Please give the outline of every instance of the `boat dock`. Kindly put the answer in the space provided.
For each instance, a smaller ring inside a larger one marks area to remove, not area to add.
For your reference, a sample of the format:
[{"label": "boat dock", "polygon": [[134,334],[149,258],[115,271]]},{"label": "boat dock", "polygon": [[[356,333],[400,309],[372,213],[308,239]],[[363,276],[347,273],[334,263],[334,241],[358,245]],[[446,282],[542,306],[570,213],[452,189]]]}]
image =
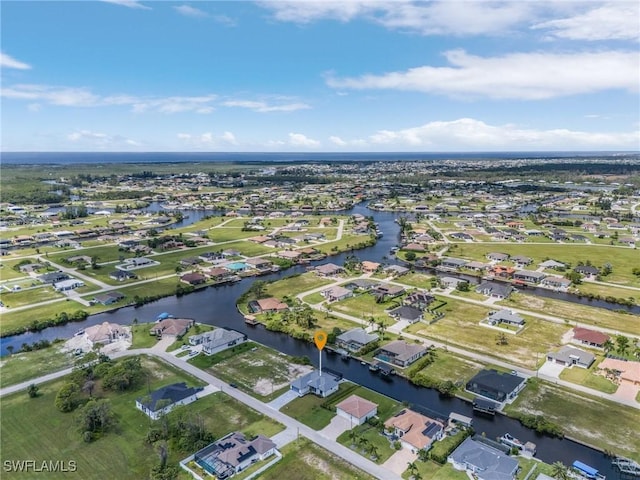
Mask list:
[{"label": "boat dock", "polygon": [[495,415],[498,405],[497,403],[487,399],[476,397],[473,401],[473,408],[474,412],[477,412],[489,415]]},{"label": "boat dock", "polygon": [[639,464],[633,460],[623,457],[615,457],[611,464],[617,469],[618,469],[622,476],[622,478],[636,479],[640,479],[640,464]]}]

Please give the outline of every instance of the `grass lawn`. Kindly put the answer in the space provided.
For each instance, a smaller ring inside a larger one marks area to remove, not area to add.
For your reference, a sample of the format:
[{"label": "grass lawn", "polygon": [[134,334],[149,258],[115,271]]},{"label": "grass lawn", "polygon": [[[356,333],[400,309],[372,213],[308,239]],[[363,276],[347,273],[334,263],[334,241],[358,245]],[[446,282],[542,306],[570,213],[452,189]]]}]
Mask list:
[{"label": "grass lawn", "polygon": [[[515,457],[518,461],[520,469],[516,476],[516,480],[523,480],[526,478],[530,478],[535,479],[538,475],[542,473],[552,477],[553,470],[552,466],[536,459],[530,458],[525,458],[521,456]],[[535,469],[532,474],[533,475],[527,477],[528,473],[535,467]]]},{"label": "grass lawn", "polygon": [[484,367],[482,364],[466,359],[441,349],[437,349],[434,362],[419,371],[426,376],[444,381],[450,381],[456,384],[460,384],[465,383]]},{"label": "grass lawn", "polygon": [[360,470],[326,450],[306,439],[300,439],[287,445],[282,449],[283,459],[260,476],[261,480],[280,480],[284,479],[307,480],[333,480],[337,479],[346,480],[374,480],[372,476]]},{"label": "grass lawn", "polygon": [[302,397],[295,399],[283,407],[280,411],[316,430],[320,430],[328,425],[333,417],[336,415],[335,408],[328,409],[320,406],[326,402],[332,403],[337,397],[341,401],[346,393],[350,394],[354,387],[353,383],[343,382],[339,384],[339,390],[325,399],[312,394],[308,394]]},{"label": "grass lawn", "polygon": [[170,295],[174,294],[179,281],[177,277],[166,278],[157,280],[121,288],[118,290],[131,299],[136,296],[142,297],[152,295]]},{"label": "grass lawn", "polygon": [[[332,254],[351,250],[359,244],[363,242],[367,242],[371,239],[369,235],[363,235],[343,234],[342,239],[332,241],[318,245],[314,245],[314,248],[323,253]],[[345,231],[347,230],[347,226],[345,224]]]},{"label": "grass lawn", "polygon": [[[89,444],[84,442],[73,420],[74,414],[59,412],[54,405],[55,396],[64,379],[41,386],[41,396],[31,400],[22,392],[4,398],[0,407],[3,418],[1,444],[4,459],[60,460],[77,462],[77,473],[46,474],[46,478],[103,479],[106,474],[109,478],[130,479],[147,478],[151,467],[157,462],[156,448],[145,443],[144,439],[152,421],[135,407],[134,400],[147,392],[147,385],[140,386],[137,390],[120,394],[109,392],[103,395],[111,400],[113,410],[118,418],[118,426],[116,430]],[[177,410],[188,409],[190,413],[199,414],[207,427],[217,438],[233,430],[241,430],[248,434],[262,433],[272,435],[283,429],[280,425],[222,393],[215,393]],[[176,369],[151,359],[145,359],[144,363],[151,373],[149,387],[154,389],[167,384],[184,381],[190,384],[198,384],[191,377]],[[170,445],[169,462],[174,463],[190,454]],[[26,474],[13,476],[23,478],[33,478]]]},{"label": "grass lawn", "polygon": [[298,294],[332,283],[332,280],[321,277],[312,272],[307,272],[302,274],[289,276],[275,282],[267,284],[266,292],[269,296],[273,296],[281,299],[285,296],[293,297]]},{"label": "grass lawn", "polygon": [[3,357],[0,363],[0,388],[15,384],[50,373],[65,369],[73,365],[73,359],[70,354],[61,352],[62,343],[57,343],[47,348],[29,352],[16,353]]},{"label": "grass lawn", "polygon": [[0,266],[0,281],[5,281],[10,279],[21,278],[30,278],[28,274],[18,271],[14,270],[14,266],[23,261],[27,260],[31,263],[39,263],[37,259],[35,258],[26,257],[26,258],[15,259],[9,260],[2,259]]},{"label": "grass lawn", "polygon": [[139,323],[131,325],[132,341],[131,349],[144,348],[149,348],[153,346],[157,343],[158,339],[155,335],[150,335],[149,331],[154,323]]},{"label": "grass lawn", "polygon": [[322,293],[313,293],[302,298],[303,301],[312,304],[317,304],[322,302],[326,299],[320,294]]},{"label": "grass lawn", "polygon": [[476,260],[485,261],[487,253],[495,251],[515,255],[525,255],[532,258],[535,265],[549,258],[576,266],[579,261],[585,262],[589,261],[593,262],[595,266],[600,267],[605,263],[610,263],[614,270],[607,278],[607,282],[640,287],[640,280],[632,274],[632,266],[637,265],[637,251],[629,248],[622,248],[600,245],[576,244],[559,244],[555,243],[545,244],[502,244],[498,245],[492,244],[473,244],[465,243],[457,245],[449,251],[451,256],[460,257]]},{"label": "grass lawn", "polygon": [[[625,288],[615,287],[592,282],[583,282],[575,288],[582,294],[588,294],[599,295],[603,297],[611,296],[615,298],[632,299],[636,304],[640,304],[640,291],[636,291]],[[603,281],[608,281],[606,277]]]},{"label": "grass lawn", "polygon": [[0,294],[0,298],[6,306],[13,307],[13,308],[38,303],[49,300],[65,298],[63,294],[54,290],[51,286],[48,285],[39,287],[26,289],[15,292],[10,292],[2,291]]},{"label": "grass lawn", "polygon": [[497,345],[496,338],[500,331],[478,325],[479,320],[487,316],[488,308],[467,303],[463,301],[448,298],[446,304],[441,310],[447,314],[435,323],[428,326],[419,322],[408,327],[406,331],[470,350],[491,355],[514,364],[529,368],[533,368],[536,358],[536,353],[546,352],[560,345],[561,336],[568,330],[568,326],[551,323],[540,319],[525,317],[526,325],[518,335],[506,334],[508,345]]},{"label": "grass lawn", "polygon": [[365,293],[336,302],[330,304],[333,311],[341,312],[358,318],[365,319],[374,318],[376,322],[382,321],[387,325],[393,325],[396,321],[389,316],[385,311],[400,305],[401,301],[400,297],[381,303],[376,303],[376,298],[371,294]]},{"label": "grass lawn", "polygon": [[559,317],[570,321],[579,322],[632,334],[640,335],[640,323],[635,315],[621,313],[605,309],[569,302],[520,293],[514,293],[508,299],[496,303],[508,307],[514,307]]},{"label": "grass lawn", "polygon": [[126,251],[120,250],[117,245],[101,245],[93,247],[86,247],[79,250],[73,250],[50,255],[51,260],[56,263],[65,264],[62,260],[71,257],[81,255],[85,255],[91,257],[96,257],[97,263],[101,263],[118,261],[121,258],[130,258],[135,256],[135,254]]},{"label": "grass lawn", "polygon": [[265,346],[249,342],[232,348],[208,358],[202,353],[189,362],[201,368],[208,364],[204,369],[228,383],[235,383],[238,388],[263,401],[269,401],[288,389],[291,381],[305,373],[309,372],[312,368],[293,363],[291,358]]},{"label": "grass lawn", "polygon": [[538,380],[529,380],[529,384],[512,404],[505,406],[506,414],[523,413],[542,415],[562,427],[566,435],[605,450],[613,451],[640,462],[640,438],[637,434],[637,426],[640,422],[640,410],[622,405]]},{"label": "grass lawn", "polygon": [[[380,433],[380,427],[375,427],[365,422],[363,425],[355,426],[353,430],[354,437],[352,437],[352,432],[348,430],[342,433],[336,440],[336,441],[364,457],[379,464],[383,463],[396,452],[387,438]],[[372,458],[369,448],[375,445],[377,455]],[[360,439],[366,439],[366,443],[363,445]]]},{"label": "grass lawn", "polygon": [[224,226],[213,228],[207,232],[207,237],[214,242],[218,243],[238,240],[253,237],[261,234],[261,232],[251,231],[242,231],[242,228],[232,227],[225,225]]},{"label": "grass lawn", "polygon": [[599,361],[597,361],[588,369],[580,368],[578,367],[566,368],[560,373],[559,378],[573,383],[598,390],[607,393],[613,393],[617,390],[618,386],[603,376],[595,373]]},{"label": "grass lawn", "polygon": [[[269,247],[268,247],[248,241],[237,241],[235,242],[225,243],[218,245],[216,245],[217,249],[227,250],[228,249],[232,249],[240,251],[242,255],[248,256],[248,257],[266,254],[267,253],[274,253],[274,249]],[[250,236],[256,236],[260,235],[260,232],[250,232],[253,234]],[[212,247],[208,247],[210,251]]]},{"label": "grass lawn", "polygon": [[[465,472],[455,470],[451,464],[440,465],[431,461],[425,462],[415,461],[422,479],[429,480],[469,480]],[[403,473],[402,478],[408,480],[411,478],[409,470],[408,469]]]}]

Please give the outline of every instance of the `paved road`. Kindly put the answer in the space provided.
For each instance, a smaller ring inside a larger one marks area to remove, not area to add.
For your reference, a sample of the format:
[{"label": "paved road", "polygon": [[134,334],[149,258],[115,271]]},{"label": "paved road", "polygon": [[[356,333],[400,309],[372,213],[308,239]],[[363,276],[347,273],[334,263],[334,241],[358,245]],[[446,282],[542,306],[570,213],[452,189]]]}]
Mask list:
[{"label": "paved road", "polygon": [[[257,411],[262,413],[284,425],[287,433],[280,432],[278,439],[281,446],[301,435],[307,438],[353,465],[381,480],[401,480],[401,477],[322,435],[318,432],[262,402],[220,380],[212,375],[156,347],[147,349],[135,349],[114,353],[111,357],[115,359],[133,355],[153,355],[199,379],[216,388]],[[0,397],[25,389],[31,384],[39,384],[62,377],[71,373],[72,369],[67,369],[19,384],[0,389]],[[295,430],[296,436],[291,435]]]}]

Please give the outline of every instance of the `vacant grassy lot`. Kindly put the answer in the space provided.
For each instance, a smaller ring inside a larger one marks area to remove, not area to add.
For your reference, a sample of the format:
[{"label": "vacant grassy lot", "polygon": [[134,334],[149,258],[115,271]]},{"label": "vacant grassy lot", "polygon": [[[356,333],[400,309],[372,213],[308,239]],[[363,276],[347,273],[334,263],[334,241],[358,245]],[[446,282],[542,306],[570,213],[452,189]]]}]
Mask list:
[{"label": "vacant grassy lot", "polygon": [[338,302],[330,303],[331,310],[344,313],[358,318],[367,319],[374,318],[376,322],[383,321],[386,325],[390,325],[394,324],[396,320],[392,319],[384,310],[389,310],[401,305],[401,301],[399,297],[382,303],[376,303],[376,299],[372,294],[364,293]]},{"label": "vacant grassy lot", "polygon": [[488,252],[500,252],[512,255],[525,255],[534,259],[534,266],[546,259],[552,259],[576,266],[580,261],[585,263],[590,260],[596,267],[601,267],[606,263],[610,263],[614,270],[607,278],[607,282],[640,287],[640,279],[632,274],[632,267],[638,264],[638,251],[630,248],[622,248],[600,245],[576,244],[528,244],[524,246],[520,244],[470,244],[466,243],[458,245],[448,253],[452,256],[484,261]]},{"label": "vacant grassy lot", "polygon": [[3,357],[0,363],[0,388],[15,384],[50,373],[65,369],[73,365],[73,357],[68,353],[61,352],[62,343],[57,343],[47,348],[30,352],[26,352],[16,353]]},{"label": "vacant grassy lot", "polygon": [[[610,296],[615,298],[630,299],[636,304],[640,304],[640,291],[636,291],[628,289],[629,288],[614,287],[591,282],[584,282],[576,287],[581,294],[588,295],[586,294],[598,295],[605,297]],[[603,281],[608,281],[606,276]]]},{"label": "vacant grassy lot", "polygon": [[595,326],[633,334],[640,335],[640,324],[637,320],[637,316],[565,301],[539,297],[522,293],[514,293],[508,299],[496,303],[508,308],[513,307],[525,309],[530,311],[558,317],[573,322],[579,322]]},{"label": "vacant grassy lot", "polygon": [[460,384],[465,383],[485,366],[481,364],[455,355],[442,349],[437,349],[434,362],[419,371],[426,376],[444,381],[450,381],[456,384]]},{"label": "vacant grassy lot", "polygon": [[313,293],[302,298],[303,301],[312,304],[317,304],[322,302],[326,299],[320,294],[322,293]]},{"label": "vacant grassy lot", "polygon": [[65,298],[65,295],[59,292],[55,291],[53,287],[48,285],[26,289],[15,292],[2,291],[0,294],[0,299],[6,306],[14,308],[50,300]]},{"label": "vacant grassy lot", "polygon": [[559,378],[580,385],[601,391],[605,393],[613,393],[617,390],[618,386],[603,376],[595,373],[598,364],[602,359],[598,359],[589,369],[577,368],[579,367],[566,368],[561,372]]},{"label": "vacant grassy lot", "polygon": [[505,407],[506,414],[523,413],[542,415],[562,427],[566,435],[605,450],[613,451],[640,462],[640,438],[637,434],[637,426],[640,422],[640,410],[591,396],[542,381],[529,380],[529,384],[519,395],[515,402]]},{"label": "vacant grassy lot", "polygon": [[306,480],[374,480],[372,476],[360,470],[306,439],[300,439],[284,447],[282,451],[284,458],[259,477],[264,480],[281,480],[285,479]]},{"label": "vacant grassy lot", "polygon": [[33,257],[23,258],[10,260],[2,259],[0,266],[0,281],[4,281],[12,279],[25,277],[29,278],[28,274],[18,271],[14,270],[14,266],[23,261],[26,260],[30,261],[32,263],[39,263],[37,259]]},{"label": "vacant grassy lot", "polygon": [[[206,370],[225,381],[229,383],[234,383],[242,390],[263,401],[269,401],[271,397],[288,389],[291,381],[310,371],[311,367],[304,366],[293,363],[290,358],[274,350],[252,342],[248,342],[226,351],[227,355],[219,355]],[[208,360],[204,358],[200,360],[194,360],[190,363],[199,364],[204,364]],[[204,357],[203,353],[198,357]]]},{"label": "vacant grassy lot", "polygon": [[567,326],[552,323],[534,318],[525,317],[526,324],[523,330],[517,335],[505,334],[508,343],[504,345],[498,345],[497,339],[500,332],[496,330],[479,325],[479,320],[485,317],[490,309],[449,298],[442,310],[446,313],[443,318],[428,326],[423,323],[417,323],[408,327],[406,331],[470,350],[491,355],[514,364],[533,369],[536,359],[536,353],[546,352],[560,345],[561,336],[568,330]]},{"label": "vacant grassy lot", "polygon": [[[264,246],[253,242],[240,240],[233,242],[225,243],[215,246],[219,249],[225,250],[230,249],[234,249],[240,251],[242,255],[248,256],[248,257],[266,254],[269,253],[274,253],[274,249],[269,247]],[[259,232],[252,232],[254,236],[259,235]]]},{"label": "vacant grassy lot", "polygon": [[[431,461],[425,462],[415,461],[422,479],[429,480],[469,480],[465,472],[455,470],[452,465],[448,463],[443,466]],[[409,470],[405,470],[401,478],[409,480],[411,478]]]},{"label": "vacant grassy lot", "polygon": [[[347,251],[355,248],[359,243],[370,241],[370,236],[366,235],[357,235],[344,233],[341,239],[318,245],[313,245],[317,250],[324,253],[329,254]],[[348,228],[345,224],[345,233]]]},{"label": "vacant grassy lot", "polygon": [[251,231],[242,231],[242,228],[232,227],[226,225],[218,227],[212,229],[207,232],[207,237],[214,242],[218,243],[222,242],[226,242],[244,239],[256,236],[261,234],[261,232]]},{"label": "vacant grassy lot", "polygon": [[268,295],[281,299],[285,296],[294,297],[298,294],[332,283],[332,280],[321,277],[312,272],[307,272],[299,275],[293,275],[268,284],[266,290]]},{"label": "vacant grassy lot", "polygon": [[118,245],[99,245],[101,246],[87,247],[80,250],[72,250],[49,255],[49,257],[53,262],[61,264],[65,266],[69,266],[62,261],[65,259],[80,255],[85,255],[91,257],[95,257],[97,263],[115,262],[121,259],[134,257],[134,253],[127,252],[119,249]]},{"label": "vacant grassy lot", "polygon": [[[77,473],[46,474],[47,478],[101,479],[105,478],[132,479],[147,478],[158,457],[154,447],[147,444],[144,440],[152,421],[135,407],[135,399],[147,393],[147,385],[123,394],[109,393],[104,395],[111,400],[112,407],[118,418],[118,428],[90,444],[84,443],[73,419],[75,414],[60,413],[54,406],[55,396],[64,379],[41,386],[41,396],[30,400],[24,391],[4,398],[0,408],[3,417],[1,443],[3,459],[66,460],[76,460],[78,467]],[[215,393],[183,408],[200,415],[209,431],[218,437],[236,429],[249,434],[264,433],[268,437],[283,429],[280,425],[222,393]],[[172,383],[183,381],[192,384],[198,384],[191,377],[162,363],[147,359],[143,362],[151,373],[149,379],[149,387],[153,389]],[[181,451],[171,444],[169,450],[169,463],[177,462],[191,452]],[[13,475],[17,478],[34,478],[26,475]]]}]

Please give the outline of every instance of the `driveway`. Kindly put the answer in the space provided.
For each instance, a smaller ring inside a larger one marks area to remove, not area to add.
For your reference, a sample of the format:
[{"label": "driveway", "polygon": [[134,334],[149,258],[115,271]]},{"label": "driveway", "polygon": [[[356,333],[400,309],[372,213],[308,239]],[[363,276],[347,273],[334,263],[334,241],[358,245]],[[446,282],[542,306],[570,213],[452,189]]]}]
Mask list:
[{"label": "driveway", "polygon": [[292,390],[288,390],[288,391],[284,393],[278,397],[267,404],[267,405],[276,410],[280,410],[284,406],[295,399],[298,398],[298,394]]},{"label": "driveway", "polygon": [[400,476],[407,468],[407,463],[414,462],[417,458],[417,454],[412,453],[409,449],[402,448],[402,449],[393,454],[382,466],[387,469],[395,473]]},{"label": "driveway", "polygon": [[550,377],[559,378],[560,373],[564,370],[565,366],[552,362],[546,361],[539,370],[539,374],[548,376]]},{"label": "driveway", "polygon": [[349,430],[352,426],[350,421],[343,417],[336,415],[326,427],[318,432],[329,439],[334,440],[341,434],[345,431]]},{"label": "driveway", "polygon": [[640,386],[635,385],[625,382],[621,382],[617,390],[614,394],[615,397],[621,398],[627,400],[635,400],[637,394],[640,389]]}]

